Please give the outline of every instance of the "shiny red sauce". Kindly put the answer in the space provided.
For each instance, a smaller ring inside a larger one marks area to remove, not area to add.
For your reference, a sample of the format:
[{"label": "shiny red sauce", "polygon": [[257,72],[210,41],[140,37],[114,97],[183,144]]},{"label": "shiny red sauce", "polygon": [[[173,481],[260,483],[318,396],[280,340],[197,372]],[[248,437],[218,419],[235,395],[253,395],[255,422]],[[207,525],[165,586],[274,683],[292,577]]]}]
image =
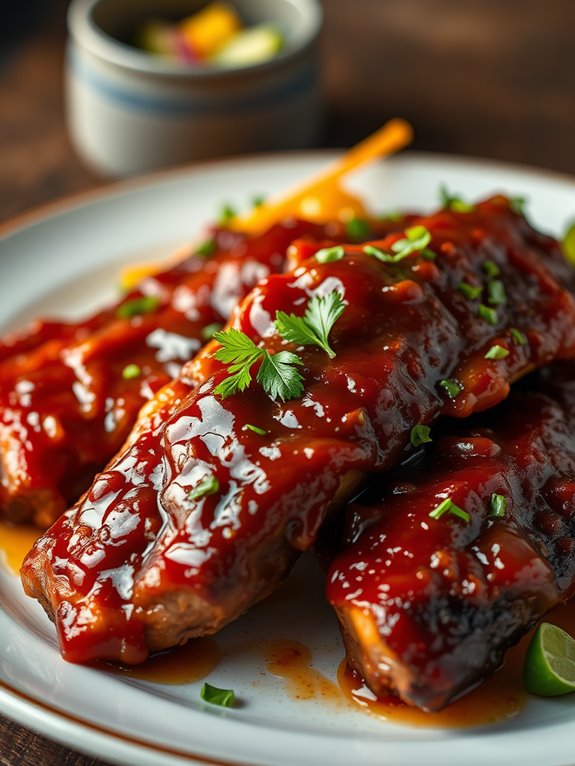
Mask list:
[{"label": "shiny red sauce", "polygon": [[[391,683],[405,699],[434,710],[477,683],[490,668],[498,666],[503,651],[549,610],[566,599],[575,587],[575,555],[574,500],[575,444],[572,437],[575,420],[575,367],[572,363],[551,368],[532,381],[528,391],[515,390],[505,406],[482,418],[477,427],[453,427],[437,435],[421,461],[379,482],[377,502],[352,508],[347,543],[334,558],[328,576],[328,599],[336,608],[344,626],[354,666],[377,693]],[[447,497],[465,517],[448,512],[436,519],[432,516]],[[493,497],[505,504],[500,516],[494,516]]]},{"label": "shiny red sauce", "polygon": [[[23,568],[27,593],[50,600],[64,656],[74,662],[103,658],[138,664],[151,652],[225,625],[278,586],[298,553],[312,545],[341,484],[350,471],[383,471],[406,455],[412,426],[448,415],[463,417],[494,405],[507,395],[510,383],[534,367],[575,353],[575,303],[547,269],[560,270],[561,255],[555,242],[535,234],[502,198],[479,204],[472,214],[444,211],[420,221],[430,232],[433,261],[420,251],[399,263],[385,264],[358,245],[345,246],[343,259],[326,264],[310,258],[293,271],[261,281],[235,312],[231,323],[271,353],[288,348],[274,332],[273,323],[277,310],[302,314],[311,296],[338,289],[347,305],[329,337],[337,356],[331,361],[322,350],[307,346],[300,351],[306,392],[302,398],[278,404],[253,385],[243,393],[223,400],[213,390],[228,374],[209,346],[154,400],[127,447],[96,480],[85,497],[42,537]],[[487,290],[486,261],[495,263],[506,293],[505,303],[497,307],[495,324],[478,315],[478,301],[467,299],[458,288],[463,280]],[[193,502],[189,493],[205,475],[217,478],[218,491]],[[484,356],[495,342],[510,349],[507,358],[491,361]],[[449,377],[463,386],[460,394],[451,398],[439,383]],[[395,232],[374,245],[388,253],[403,235]],[[513,345],[511,328],[519,328],[528,342]],[[247,422],[266,430],[265,437],[243,428]],[[178,620],[169,612],[174,599],[179,603]]]},{"label": "shiny red sauce", "polygon": [[343,226],[336,224],[325,226],[293,220],[276,225],[259,237],[249,237],[220,228],[210,234],[211,249],[208,255],[192,255],[167,271],[146,278],[116,304],[77,324],[38,320],[23,332],[6,336],[0,343],[0,515],[20,524],[29,521],[46,528],[88,487],[94,476],[121,447],[130,432],[141,406],[178,374],[183,364],[195,355],[213,331],[224,325],[239,300],[261,279],[285,268],[287,246],[297,238],[343,237]]}]

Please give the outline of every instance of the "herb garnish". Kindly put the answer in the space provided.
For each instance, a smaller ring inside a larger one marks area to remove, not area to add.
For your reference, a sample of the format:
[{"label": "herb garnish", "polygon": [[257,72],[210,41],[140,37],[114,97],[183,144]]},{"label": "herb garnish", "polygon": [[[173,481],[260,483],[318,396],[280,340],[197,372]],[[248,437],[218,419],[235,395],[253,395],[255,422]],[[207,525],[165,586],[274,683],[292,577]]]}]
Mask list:
[{"label": "herb garnish", "polygon": [[202,479],[196,486],[196,487],[189,492],[188,497],[189,500],[196,500],[206,496],[218,493],[220,486],[218,479],[212,474],[210,474]]},{"label": "herb garnish", "polygon": [[323,349],[331,359],[336,356],[329,344],[328,336],[333,326],[344,310],[345,306],[342,296],[336,289],[324,296],[313,296],[309,301],[304,316],[302,317],[280,311],[276,313],[275,326],[278,332],[285,340],[301,345],[315,345]]},{"label": "herb garnish", "polygon": [[264,436],[268,434],[268,431],[255,425],[251,424],[248,423],[243,426],[243,430],[249,430],[257,434],[257,435]]},{"label": "herb garnish", "polygon": [[446,498],[429,513],[429,517],[437,520],[447,513],[451,514],[460,518],[466,522],[470,522],[470,515],[466,511],[455,504],[450,498]]},{"label": "herb garnish", "polygon": [[203,339],[208,340],[212,339],[216,332],[222,329],[222,324],[217,322],[209,324],[202,328],[201,333]]},{"label": "herb garnish", "polygon": [[116,317],[124,319],[152,313],[160,306],[161,302],[159,298],[155,296],[142,296],[125,302],[116,308]]},{"label": "herb garnish", "polygon": [[320,263],[327,263],[334,262],[340,260],[344,257],[345,252],[343,246],[333,246],[335,247],[324,248],[319,250],[315,255],[315,259]]},{"label": "herb garnish", "polygon": [[391,263],[397,263],[413,253],[420,252],[425,256],[428,252],[427,247],[431,240],[431,234],[427,228],[421,225],[416,225],[405,230],[405,237],[397,241],[391,245],[392,255],[372,245],[366,245],[362,250],[367,254],[375,257],[382,262]]},{"label": "herb garnish", "polygon": [[212,704],[224,707],[233,707],[235,700],[235,694],[233,690],[221,689],[213,686],[207,683],[204,683],[201,689],[200,694],[201,699],[211,704]]},{"label": "herb garnish", "polygon": [[488,302],[492,305],[504,305],[506,301],[506,295],[503,283],[499,279],[495,279],[488,282],[487,288],[488,294]]},{"label": "herb garnish", "polygon": [[251,203],[253,208],[258,208],[264,205],[266,199],[265,195],[261,194],[252,197]]},{"label": "herb garnish", "polygon": [[525,333],[514,327],[510,328],[510,333],[514,341],[518,345],[526,345],[528,341]]},{"label": "herb garnish", "polygon": [[496,263],[490,259],[487,259],[482,265],[483,270],[489,279],[492,279],[500,274],[500,269]]},{"label": "herb garnish", "polygon": [[196,249],[195,252],[196,255],[202,257],[208,257],[214,254],[217,248],[216,241],[212,238],[213,239],[207,239],[200,243]]},{"label": "herb garnish", "polygon": [[363,241],[367,240],[371,234],[371,227],[366,220],[359,218],[352,218],[346,222],[345,227],[346,234],[351,240]]},{"label": "herb garnish", "polygon": [[492,325],[496,325],[498,320],[497,313],[494,309],[489,307],[484,304],[480,304],[477,312],[480,317]]},{"label": "herb garnish", "polygon": [[122,372],[122,376],[124,380],[130,380],[135,379],[141,376],[142,372],[141,368],[137,364],[133,363],[127,365]]},{"label": "herb garnish", "polygon": [[520,215],[525,215],[525,208],[527,201],[527,197],[517,196],[510,198],[510,205],[512,210],[516,213]]},{"label": "herb garnish", "polygon": [[463,385],[459,381],[452,379],[444,379],[438,382],[438,386],[452,399],[456,398],[460,394],[463,389]]},{"label": "herb garnish", "polygon": [[466,213],[472,212],[475,210],[475,206],[466,202],[456,195],[450,193],[445,185],[441,185],[439,190],[442,207],[452,210],[453,212]]},{"label": "herb garnish", "polygon": [[227,203],[222,206],[218,219],[218,223],[223,226],[228,224],[235,218],[237,214],[235,208]]},{"label": "herb garnish", "polygon": [[432,441],[430,434],[430,428],[427,426],[422,424],[418,424],[411,429],[410,436],[410,441],[413,447],[418,447],[425,443],[431,443]]},{"label": "herb garnish", "polygon": [[[261,362],[256,379],[272,399],[286,401],[301,396],[304,389],[302,375],[296,367],[302,365],[302,360],[296,353],[281,351],[274,354],[258,346],[242,331],[231,329],[214,333],[214,339],[222,345],[214,354],[215,358],[227,365],[230,375],[217,386],[214,393],[224,398],[247,389],[252,381],[251,368],[256,362]],[[301,345],[315,345],[322,349],[332,358],[336,355],[329,343],[329,333],[345,307],[342,296],[336,289],[324,296],[314,295],[309,301],[303,317],[279,311],[276,313],[275,326],[280,336],[285,340]]]},{"label": "herb garnish", "polygon": [[224,398],[247,389],[252,381],[251,368],[256,362],[262,361],[256,377],[257,382],[261,384],[265,391],[274,400],[279,398],[283,401],[299,397],[303,392],[303,377],[295,367],[302,364],[301,359],[294,353],[282,351],[272,355],[267,350],[257,347],[245,333],[232,328],[214,334],[214,339],[222,346],[214,354],[215,358],[227,364],[231,376],[223,380],[216,388],[214,393]]},{"label": "herb garnish", "polygon": [[493,493],[490,499],[490,517],[504,517],[506,512],[507,498],[501,494]]},{"label": "herb garnish", "polygon": [[483,290],[483,286],[475,286],[470,284],[466,282],[460,282],[457,288],[462,295],[469,300],[474,300],[478,298],[481,294]]},{"label": "herb garnish", "polygon": [[490,360],[500,360],[505,358],[509,355],[510,351],[500,345],[496,344],[491,346],[483,358]]}]

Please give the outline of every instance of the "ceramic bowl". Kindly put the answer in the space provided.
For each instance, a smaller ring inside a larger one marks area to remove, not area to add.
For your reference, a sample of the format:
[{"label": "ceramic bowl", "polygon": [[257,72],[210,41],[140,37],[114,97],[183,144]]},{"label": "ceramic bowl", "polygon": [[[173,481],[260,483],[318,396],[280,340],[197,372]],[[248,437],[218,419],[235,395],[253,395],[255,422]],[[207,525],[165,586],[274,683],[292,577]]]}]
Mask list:
[{"label": "ceramic bowl", "polygon": [[259,151],[305,148],[313,142],[318,124],[319,110],[316,55],[322,12],[316,0],[231,0],[246,23],[274,22],[282,29],[285,45],[277,56],[261,64],[226,69],[167,61],[127,44],[129,32],[143,21],[156,17],[183,18],[207,4],[199,0],[72,0],[67,21],[70,30],[66,69],[67,115],[70,134],[77,152],[92,167],[105,175],[122,176],[204,158]]}]

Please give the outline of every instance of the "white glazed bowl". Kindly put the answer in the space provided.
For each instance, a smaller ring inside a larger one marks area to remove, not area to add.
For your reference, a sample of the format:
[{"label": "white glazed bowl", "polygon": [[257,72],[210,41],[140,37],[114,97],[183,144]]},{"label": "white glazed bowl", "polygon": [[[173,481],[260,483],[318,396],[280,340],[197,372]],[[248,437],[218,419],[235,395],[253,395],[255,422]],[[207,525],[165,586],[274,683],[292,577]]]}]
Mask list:
[{"label": "white glazed bowl", "polygon": [[168,61],[139,50],[122,41],[122,37],[140,21],[164,15],[184,17],[206,4],[200,0],[73,0],[69,10],[68,23],[70,34],[66,69],[68,126],[76,150],[88,164],[106,175],[125,175],[204,158],[257,151],[304,148],[313,142],[318,124],[319,110],[316,62],[316,44],[322,18],[317,0],[231,0],[248,23],[272,21],[280,25],[286,41],[283,51],[276,57],[262,64],[231,69],[187,65]]}]

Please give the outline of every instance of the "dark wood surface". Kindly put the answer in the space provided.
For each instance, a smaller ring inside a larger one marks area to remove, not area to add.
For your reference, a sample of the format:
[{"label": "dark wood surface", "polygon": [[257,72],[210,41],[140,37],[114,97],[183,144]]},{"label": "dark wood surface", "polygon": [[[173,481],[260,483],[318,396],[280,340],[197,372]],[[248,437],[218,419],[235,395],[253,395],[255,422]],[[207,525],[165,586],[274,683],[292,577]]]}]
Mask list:
[{"label": "dark wood surface", "polygon": [[[371,131],[392,115],[402,115],[414,123],[417,149],[502,159],[575,174],[575,153],[572,149],[575,132],[575,71],[572,40],[575,27],[575,4],[570,0],[521,0],[484,0],[480,3],[463,3],[459,0],[325,0],[325,30],[322,41],[322,53],[326,124],[319,146],[347,146]],[[65,34],[65,0],[2,4],[0,11],[0,223],[22,211],[61,196],[107,183],[86,169],[72,151],[65,129],[62,80]],[[72,752],[0,717],[0,766],[94,766],[99,762]]]}]

